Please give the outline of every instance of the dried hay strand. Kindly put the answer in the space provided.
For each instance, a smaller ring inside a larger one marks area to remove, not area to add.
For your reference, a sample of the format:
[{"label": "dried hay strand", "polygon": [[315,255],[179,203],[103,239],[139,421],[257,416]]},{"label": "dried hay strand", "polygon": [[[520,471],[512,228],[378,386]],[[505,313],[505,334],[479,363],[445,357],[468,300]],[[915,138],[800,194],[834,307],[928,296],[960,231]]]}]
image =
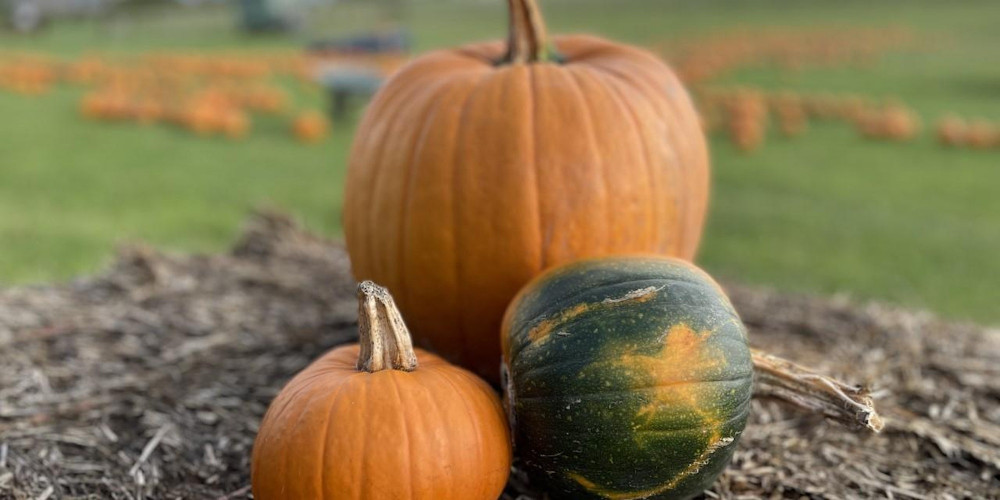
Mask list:
[{"label": "dried hay strand", "polygon": [[[257,214],[234,249],[226,255],[176,257],[145,248],[127,248],[105,274],[63,285],[0,289],[0,498],[248,498],[250,451],[260,418],[283,383],[317,356],[356,335],[356,304],[348,259],[341,244],[311,235],[284,215]],[[778,384],[761,375],[751,418],[731,465],[706,498],[849,498],[868,497],[933,498],[997,498],[1000,491],[1000,331],[941,321],[928,314],[877,305],[859,306],[845,299],[793,296],[759,288],[732,285],[727,288],[750,331],[753,346],[781,355],[813,370],[869,386],[885,421],[882,434],[860,433],[823,419],[837,414],[836,408],[788,404]],[[514,474],[505,498],[538,499],[519,474]]]}]

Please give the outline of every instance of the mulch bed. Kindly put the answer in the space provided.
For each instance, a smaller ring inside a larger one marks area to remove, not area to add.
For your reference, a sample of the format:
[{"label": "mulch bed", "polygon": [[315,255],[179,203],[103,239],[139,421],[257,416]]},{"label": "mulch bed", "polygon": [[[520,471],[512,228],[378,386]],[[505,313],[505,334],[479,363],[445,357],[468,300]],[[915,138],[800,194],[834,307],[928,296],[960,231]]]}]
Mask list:
[{"label": "mulch bed", "polygon": [[[242,238],[228,255],[176,256],[136,247],[124,251],[105,274],[64,285],[14,288],[0,291],[0,498],[249,498],[249,458],[257,426],[268,404],[288,379],[324,351],[355,337],[356,305],[348,259],[341,243],[312,236],[284,216],[257,214]],[[871,435],[824,421],[821,417],[771,401],[755,400],[751,419],[731,466],[706,496],[712,498],[1000,498],[1000,331],[940,321],[931,315],[878,305],[859,306],[845,299],[796,296],[730,284],[728,288],[756,346],[849,381],[870,384],[887,427],[881,434]],[[536,498],[515,475],[507,497]]]}]

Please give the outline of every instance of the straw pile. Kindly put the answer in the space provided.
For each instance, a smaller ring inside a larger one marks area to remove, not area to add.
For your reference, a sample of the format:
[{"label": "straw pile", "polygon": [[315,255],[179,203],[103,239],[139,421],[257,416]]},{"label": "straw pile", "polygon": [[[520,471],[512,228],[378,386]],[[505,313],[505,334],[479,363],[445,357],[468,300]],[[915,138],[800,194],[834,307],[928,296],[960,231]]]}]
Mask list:
[{"label": "straw pile", "polygon": [[[341,244],[310,235],[284,216],[257,215],[230,254],[209,256],[174,256],[143,248],[125,249],[107,273],[65,285],[15,288],[0,292],[0,498],[245,498],[249,497],[249,456],[258,423],[270,400],[290,377],[325,350],[354,338],[356,307],[348,260]],[[875,305],[859,306],[846,300],[795,296],[730,284],[732,299],[751,330],[752,344],[846,380],[870,384],[887,425],[880,435],[855,432],[810,413],[761,398],[754,402],[753,416],[730,468],[706,496],[712,498],[858,498],[997,498],[1000,493],[1000,331],[943,322],[928,314]],[[506,495],[511,500],[540,498],[515,474]]]}]

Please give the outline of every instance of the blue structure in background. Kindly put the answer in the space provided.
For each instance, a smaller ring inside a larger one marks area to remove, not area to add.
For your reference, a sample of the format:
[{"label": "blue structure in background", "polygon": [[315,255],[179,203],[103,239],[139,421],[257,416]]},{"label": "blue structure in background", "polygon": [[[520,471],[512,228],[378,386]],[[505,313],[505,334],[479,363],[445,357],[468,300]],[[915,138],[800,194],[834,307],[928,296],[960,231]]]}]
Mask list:
[{"label": "blue structure in background", "polygon": [[[358,62],[338,62],[319,72],[316,77],[319,82],[329,93],[332,105],[331,113],[334,120],[341,120],[347,115],[350,99],[355,96],[369,97],[375,93],[384,82],[387,74],[377,65]],[[309,45],[308,49],[310,53],[321,57],[325,55],[342,56],[402,56],[409,53],[412,43],[412,38],[409,32],[404,29],[384,32],[360,34],[342,38],[316,41]]]}]

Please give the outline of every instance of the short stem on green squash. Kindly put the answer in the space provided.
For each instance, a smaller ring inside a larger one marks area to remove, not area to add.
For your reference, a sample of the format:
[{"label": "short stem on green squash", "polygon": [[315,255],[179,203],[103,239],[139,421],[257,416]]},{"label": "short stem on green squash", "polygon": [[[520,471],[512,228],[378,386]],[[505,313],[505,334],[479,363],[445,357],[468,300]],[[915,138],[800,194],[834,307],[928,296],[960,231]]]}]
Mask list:
[{"label": "short stem on green squash", "polygon": [[555,59],[550,49],[546,26],[536,0],[508,0],[510,19],[508,48],[504,63],[521,63],[544,62]]},{"label": "short stem on green squash", "polygon": [[847,426],[877,433],[881,431],[884,426],[883,420],[875,409],[873,401],[868,390],[860,386],[852,386],[773,355],[753,349],[751,351],[756,381],[755,397],[780,401],[824,416]]},{"label": "short stem on green squash", "polygon": [[357,292],[359,306],[358,317],[360,351],[357,369],[372,373],[388,369],[406,371],[414,371],[417,367],[417,361],[410,335],[401,314],[388,290],[370,281],[366,281],[358,285]]}]

